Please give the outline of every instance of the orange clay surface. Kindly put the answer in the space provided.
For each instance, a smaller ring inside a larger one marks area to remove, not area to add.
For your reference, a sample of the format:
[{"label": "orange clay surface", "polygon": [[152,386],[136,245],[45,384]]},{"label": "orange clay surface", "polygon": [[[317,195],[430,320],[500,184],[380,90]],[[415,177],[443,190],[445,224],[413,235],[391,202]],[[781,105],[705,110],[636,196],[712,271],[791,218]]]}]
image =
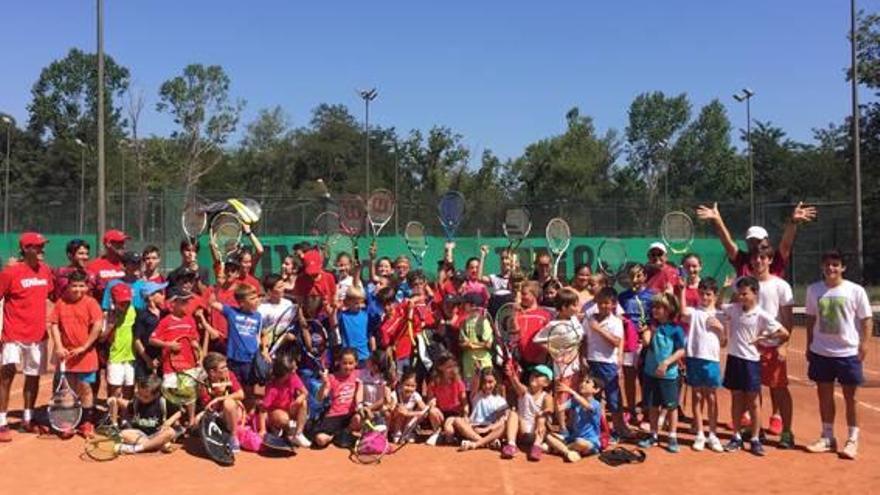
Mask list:
[{"label": "orange clay surface", "polygon": [[[802,446],[818,437],[820,427],[814,386],[806,381],[803,330],[799,329],[789,355],[795,410],[794,432],[800,449],[793,451],[777,451],[771,436],[765,458],[756,458],[747,453],[723,454],[691,451],[687,422],[680,427],[681,453],[672,455],[659,448],[650,449],[645,464],[611,468],[590,457],[576,464],[565,464],[559,457],[547,455],[538,463],[527,462],[522,452],[514,461],[502,461],[496,451],[457,452],[455,448],[411,445],[376,466],[360,466],[348,461],[347,453],[332,447],[324,451],[303,451],[288,459],[267,458],[248,453],[239,453],[234,467],[222,468],[183,449],[170,454],[149,454],[121,457],[113,462],[99,463],[81,459],[83,441],[79,437],[66,441],[16,433],[12,443],[0,445],[0,465],[4,474],[1,493],[17,495],[51,493],[77,494],[170,493],[177,495],[216,493],[321,493],[381,494],[412,493],[453,495],[463,493],[636,493],[643,494],[768,493],[871,493],[880,483],[880,472],[875,465],[880,451],[880,344],[874,339],[866,366],[867,386],[859,391],[859,416],[861,424],[860,457],[855,461],[843,461],[833,454],[814,455],[803,452]],[[838,415],[834,430],[841,444],[846,435],[841,396],[837,395]],[[21,406],[21,377],[15,381],[11,407],[16,412]],[[722,422],[729,421],[729,393],[721,390]],[[47,374],[42,381],[41,404],[48,395],[51,379]],[[723,428],[722,441],[729,437],[729,430]],[[766,408],[762,415],[765,422],[770,412]]]}]

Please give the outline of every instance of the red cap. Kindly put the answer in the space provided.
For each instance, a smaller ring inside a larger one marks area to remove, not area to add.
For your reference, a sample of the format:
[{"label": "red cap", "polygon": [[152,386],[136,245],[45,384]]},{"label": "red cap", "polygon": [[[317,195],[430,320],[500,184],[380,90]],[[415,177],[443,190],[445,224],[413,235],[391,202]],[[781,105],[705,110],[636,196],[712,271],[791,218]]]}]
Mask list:
[{"label": "red cap", "polygon": [[303,265],[304,273],[309,276],[316,276],[322,271],[323,263],[323,259],[321,253],[317,250],[313,249],[303,253]]},{"label": "red cap", "polygon": [[132,301],[132,293],[131,289],[129,285],[124,283],[118,283],[112,287],[111,292],[112,299],[115,304],[120,304]]},{"label": "red cap", "polygon": [[20,235],[19,241],[20,247],[33,246],[42,246],[49,242],[45,237],[38,233],[34,232],[25,232]]},{"label": "red cap", "polygon": [[112,242],[123,242],[131,238],[123,232],[119,230],[107,230],[103,237],[103,243],[106,244]]}]

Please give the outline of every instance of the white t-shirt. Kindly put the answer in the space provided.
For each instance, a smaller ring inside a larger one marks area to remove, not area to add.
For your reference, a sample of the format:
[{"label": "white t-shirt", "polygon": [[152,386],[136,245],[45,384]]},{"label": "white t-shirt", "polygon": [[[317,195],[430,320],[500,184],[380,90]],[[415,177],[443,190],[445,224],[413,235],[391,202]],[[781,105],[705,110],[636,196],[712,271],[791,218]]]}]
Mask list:
[{"label": "white t-shirt", "polygon": [[509,286],[509,278],[505,277],[495,274],[491,274],[487,277],[489,278],[492,292],[495,295],[502,295],[510,293]]},{"label": "white t-shirt", "polygon": [[760,288],[759,293],[759,306],[772,316],[778,320],[780,317],[780,309],[786,306],[790,306],[794,304],[793,292],[791,287],[783,278],[772,276],[768,279],[763,281],[759,281]]},{"label": "white t-shirt", "polygon": [[861,320],[872,317],[872,311],[867,293],[863,287],[845,279],[841,284],[835,287],[828,287],[824,281],[811,284],[807,290],[805,311],[807,315],[816,317],[810,351],[826,357],[849,357],[858,355]]},{"label": "white t-shirt", "polygon": [[[595,299],[584,304],[581,310],[584,316],[584,323],[588,322],[591,317],[595,316],[598,312],[598,305]],[[625,315],[623,309],[618,303],[615,310],[615,315],[619,317]],[[587,324],[584,324],[585,329]]]},{"label": "white t-shirt", "polygon": [[730,305],[724,309],[724,315],[728,326],[729,344],[728,353],[739,358],[750,361],[760,361],[760,355],[756,345],[752,343],[761,335],[771,334],[780,328],[781,324],[770,314],[757,305],[750,311],[744,312],[741,304],[737,303]]},{"label": "white t-shirt", "polygon": [[415,390],[409,397],[407,401],[401,404],[406,410],[411,411],[415,411],[418,406],[419,402],[422,402],[423,400],[420,394]]},{"label": "white t-shirt", "polygon": [[337,300],[342,301],[345,297],[347,293],[349,288],[353,286],[354,281],[353,276],[349,275],[344,278],[340,279],[337,283],[337,289],[336,296]]},{"label": "white t-shirt", "polygon": [[[617,364],[619,360],[619,346],[614,346],[601,335],[597,332],[593,331],[589,320],[585,320],[583,326],[585,330],[587,350],[586,357],[588,361]],[[624,329],[622,320],[615,315],[610,315],[598,323],[600,328],[614,336],[623,339],[624,337]]]},{"label": "white t-shirt", "polygon": [[[257,310],[261,316],[262,322],[262,328],[264,332],[274,332],[276,325],[280,323],[285,329],[296,319],[296,310],[285,313],[288,309],[293,307],[293,303],[286,298],[282,298],[279,303],[275,304],[266,301],[260,304]],[[282,317],[286,321],[279,322]]]},{"label": "white t-shirt", "polygon": [[710,311],[700,308],[688,308],[688,313],[690,320],[689,330],[687,335],[686,352],[686,357],[697,358],[716,362],[720,362],[721,347],[719,338],[717,334],[709,329],[708,322],[711,317],[715,317],[722,321],[725,319],[724,314],[714,310]]},{"label": "white t-shirt", "polygon": [[474,396],[473,406],[470,417],[471,426],[483,426],[492,424],[500,417],[502,412],[508,408],[508,404],[503,396],[495,394],[484,395],[481,391]]}]

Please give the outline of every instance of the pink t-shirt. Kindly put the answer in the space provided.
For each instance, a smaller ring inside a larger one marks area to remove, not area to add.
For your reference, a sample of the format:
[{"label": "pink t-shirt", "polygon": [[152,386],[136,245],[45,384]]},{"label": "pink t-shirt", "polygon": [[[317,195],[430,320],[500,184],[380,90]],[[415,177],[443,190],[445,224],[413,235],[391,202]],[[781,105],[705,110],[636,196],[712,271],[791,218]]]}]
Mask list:
[{"label": "pink t-shirt", "polygon": [[436,400],[436,405],[441,411],[448,412],[460,412],[462,409],[461,397],[465,392],[465,385],[463,381],[459,379],[451,383],[447,384],[433,384],[429,385],[429,392]]},{"label": "pink t-shirt", "polygon": [[289,411],[292,403],[299,395],[306,393],[306,390],[301,380],[295,373],[291,373],[288,379],[280,380],[282,381],[274,380],[267,384],[262,402],[262,406],[264,410],[269,411],[277,409]]},{"label": "pink t-shirt", "polygon": [[334,374],[329,376],[329,381],[330,397],[331,403],[326,417],[346,416],[354,413],[356,405],[356,392],[359,381],[357,377],[357,373],[351,373],[345,377],[341,377]]}]

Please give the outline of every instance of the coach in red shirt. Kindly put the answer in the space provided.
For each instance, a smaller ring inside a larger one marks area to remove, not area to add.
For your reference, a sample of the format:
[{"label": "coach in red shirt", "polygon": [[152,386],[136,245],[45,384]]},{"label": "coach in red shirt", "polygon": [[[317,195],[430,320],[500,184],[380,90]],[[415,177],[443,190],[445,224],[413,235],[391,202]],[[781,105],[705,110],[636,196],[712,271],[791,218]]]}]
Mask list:
[{"label": "coach in red shirt", "polygon": [[122,259],[122,255],[125,251],[125,243],[130,237],[120,230],[108,230],[104,235],[102,240],[105,250],[104,254],[100,257],[90,262],[86,267],[87,272],[95,279],[96,287],[94,295],[96,300],[101,301],[105,287],[110,280],[121,278],[125,275]]},{"label": "coach in red shirt", "polygon": [[323,270],[323,258],[320,252],[316,249],[311,249],[303,254],[303,270],[301,275],[297,277],[293,289],[293,295],[299,304],[305,304],[308,296],[317,295],[321,297],[322,304],[331,303],[335,301],[336,288],[336,282],[332,273]]},{"label": "coach in red shirt", "polygon": [[677,269],[668,263],[666,246],[660,242],[654,242],[649,247],[647,255],[648,257],[648,262],[645,266],[645,270],[647,277],[646,287],[657,293],[660,293],[671,290],[677,293],[677,289],[682,285]]},{"label": "coach in red shirt", "polygon": [[39,390],[39,377],[41,369],[45,365],[47,308],[49,296],[53,291],[53,273],[43,261],[45,245],[48,241],[40,234],[26,231],[20,237],[21,261],[7,266],[0,274],[0,296],[3,300],[3,332],[0,341],[2,348],[0,355],[0,442],[11,442],[11,433],[7,425],[7,415],[11,386],[16,373],[16,365],[21,366],[25,378],[23,394],[24,404],[22,427],[25,431],[39,433],[40,429],[32,420],[34,406]]}]

